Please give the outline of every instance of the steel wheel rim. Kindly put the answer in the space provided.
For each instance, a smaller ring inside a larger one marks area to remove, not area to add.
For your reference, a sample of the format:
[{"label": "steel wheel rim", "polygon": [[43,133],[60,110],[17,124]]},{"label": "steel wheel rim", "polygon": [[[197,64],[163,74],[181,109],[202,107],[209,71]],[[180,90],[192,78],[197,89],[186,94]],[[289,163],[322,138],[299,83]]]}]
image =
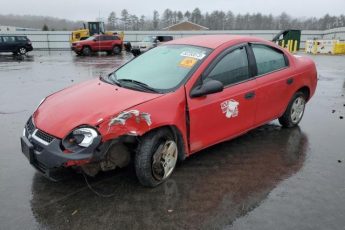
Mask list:
[{"label": "steel wheel rim", "polygon": [[152,171],[154,178],[160,181],[165,179],[169,177],[173,171],[175,167],[177,162],[178,150],[175,141],[169,140],[167,140],[159,146],[153,156]]},{"label": "steel wheel rim", "polygon": [[119,47],[114,47],[113,52],[115,53],[119,53],[120,51]]},{"label": "steel wheel rim", "polygon": [[91,54],[90,53],[90,49],[87,47],[84,48],[84,53],[87,55]]},{"label": "steel wheel rim", "polygon": [[19,50],[20,54],[25,54],[26,53],[26,49],[24,48],[20,48]]},{"label": "steel wheel rim", "polygon": [[292,105],[291,112],[290,116],[292,121],[294,124],[298,123],[301,119],[303,115],[305,106],[305,99],[301,96],[295,99]]}]

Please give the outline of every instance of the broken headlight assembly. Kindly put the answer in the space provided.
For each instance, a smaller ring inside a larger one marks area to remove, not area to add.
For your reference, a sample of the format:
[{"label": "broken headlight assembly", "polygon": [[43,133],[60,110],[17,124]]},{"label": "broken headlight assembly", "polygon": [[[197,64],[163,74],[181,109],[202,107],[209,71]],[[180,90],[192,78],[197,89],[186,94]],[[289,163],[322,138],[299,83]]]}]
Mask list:
[{"label": "broken headlight assembly", "polygon": [[92,144],[95,138],[98,137],[98,133],[94,128],[88,127],[82,127],[74,130],[69,134],[62,140],[62,144],[65,149],[71,151],[71,152],[75,152],[88,147]]}]

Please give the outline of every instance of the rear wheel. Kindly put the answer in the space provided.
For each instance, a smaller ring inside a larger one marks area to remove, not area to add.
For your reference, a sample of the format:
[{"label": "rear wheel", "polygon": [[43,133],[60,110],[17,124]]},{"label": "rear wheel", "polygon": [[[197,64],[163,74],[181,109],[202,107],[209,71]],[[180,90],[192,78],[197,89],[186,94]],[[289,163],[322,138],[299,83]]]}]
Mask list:
[{"label": "rear wheel", "polygon": [[280,124],[284,127],[286,127],[290,128],[298,125],[302,118],[304,114],[305,107],[306,101],[306,97],[304,93],[302,92],[297,92],[292,98],[285,112],[279,119]]},{"label": "rear wheel", "polygon": [[112,50],[112,52],[116,55],[120,54],[121,52],[121,48],[118,46],[114,46]]},{"label": "rear wheel", "polygon": [[90,47],[84,47],[82,50],[83,55],[88,56],[90,56],[92,51],[91,51]]},{"label": "rear wheel", "polygon": [[25,55],[27,53],[27,49],[24,47],[20,47],[17,52],[18,55]]},{"label": "rear wheel", "polygon": [[138,179],[142,185],[149,187],[154,187],[167,180],[170,176],[175,168],[177,162],[178,154],[178,147],[176,141],[171,133],[168,129],[161,129],[147,134],[143,137],[138,148],[135,158],[135,169]]}]

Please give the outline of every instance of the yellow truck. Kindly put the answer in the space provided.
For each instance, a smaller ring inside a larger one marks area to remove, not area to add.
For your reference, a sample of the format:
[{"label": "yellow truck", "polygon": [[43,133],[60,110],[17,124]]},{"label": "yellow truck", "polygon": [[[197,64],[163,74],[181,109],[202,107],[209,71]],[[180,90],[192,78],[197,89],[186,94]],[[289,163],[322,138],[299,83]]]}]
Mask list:
[{"label": "yellow truck", "polygon": [[72,43],[78,41],[87,39],[89,37],[94,35],[95,34],[108,34],[110,35],[117,34],[123,42],[124,34],[125,33],[121,32],[119,34],[108,31],[105,31],[105,27],[104,22],[96,21],[94,22],[87,22],[87,28],[85,24],[84,23],[84,28],[73,31],[72,32],[70,39],[71,44]]}]

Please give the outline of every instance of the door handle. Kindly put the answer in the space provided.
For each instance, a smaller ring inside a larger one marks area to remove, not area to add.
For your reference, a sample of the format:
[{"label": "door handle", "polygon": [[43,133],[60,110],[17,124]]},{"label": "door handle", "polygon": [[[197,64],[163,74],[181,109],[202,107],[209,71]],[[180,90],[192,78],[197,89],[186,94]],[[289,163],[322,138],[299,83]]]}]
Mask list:
[{"label": "door handle", "polygon": [[244,97],[246,98],[244,99],[251,99],[255,97],[255,92],[253,91],[246,93]]},{"label": "door handle", "polygon": [[288,78],[290,79],[287,79],[286,83],[289,85],[291,85],[293,83],[294,79],[292,78]]}]

